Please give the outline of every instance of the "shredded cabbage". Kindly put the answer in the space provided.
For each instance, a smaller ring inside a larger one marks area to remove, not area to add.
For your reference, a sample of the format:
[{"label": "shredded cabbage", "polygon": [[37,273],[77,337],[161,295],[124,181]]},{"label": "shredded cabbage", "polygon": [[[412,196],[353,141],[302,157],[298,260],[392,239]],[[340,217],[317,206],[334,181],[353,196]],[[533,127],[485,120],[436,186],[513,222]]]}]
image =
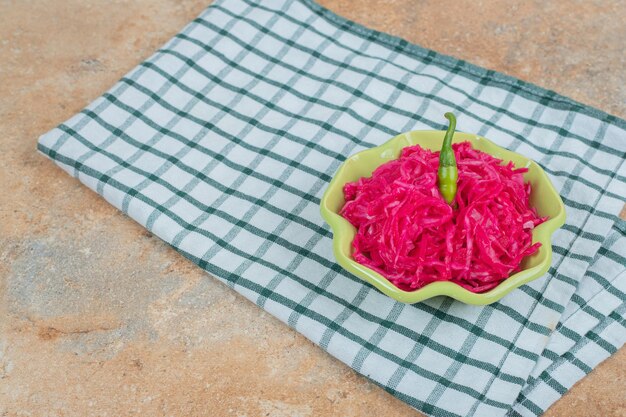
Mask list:
[{"label": "shredded cabbage", "polygon": [[469,141],[453,145],[459,174],[458,185],[454,208],[444,201],[437,187],[437,174],[439,153],[424,149],[418,145],[402,149],[400,158],[379,166],[368,179],[364,177],[343,187],[346,202],[340,213],[358,230],[352,243],[354,260],[380,273],[398,287],[405,290],[415,290],[435,281],[451,281],[475,293],[489,291],[519,269],[522,259],[536,252],[541,243],[532,244],[532,229],[544,221],[529,204],[531,186],[522,179],[527,168],[515,168],[511,162],[506,164],[488,154],[472,148]]}]

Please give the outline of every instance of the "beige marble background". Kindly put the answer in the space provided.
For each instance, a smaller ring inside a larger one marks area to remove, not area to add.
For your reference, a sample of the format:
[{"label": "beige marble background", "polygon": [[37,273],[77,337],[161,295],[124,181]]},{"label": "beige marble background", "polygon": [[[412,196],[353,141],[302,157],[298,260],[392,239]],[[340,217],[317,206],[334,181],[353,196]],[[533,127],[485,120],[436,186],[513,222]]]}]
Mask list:
[{"label": "beige marble background", "polygon": [[[205,0],[109,0],[0,0],[0,324],[0,416],[126,416],[130,415],[221,416],[415,416],[419,414],[324,353],[314,345],[210,277],[34,151],[37,137],[85,106],[179,30],[206,6]],[[320,0],[323,5],[351,19],[469,61],[528,80],[625,118],[626,3],[622,1],[456,0]],[[626,416],[626,352],[624,348],[586,377],[545,414],[552,417],[595,416]]]}]

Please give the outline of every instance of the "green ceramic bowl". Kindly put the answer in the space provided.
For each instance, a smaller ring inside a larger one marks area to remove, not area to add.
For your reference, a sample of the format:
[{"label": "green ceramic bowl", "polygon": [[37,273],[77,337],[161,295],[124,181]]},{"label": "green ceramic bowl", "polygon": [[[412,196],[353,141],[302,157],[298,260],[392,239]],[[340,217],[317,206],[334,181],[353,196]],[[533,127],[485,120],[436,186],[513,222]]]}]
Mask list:
[{"label": "green ceramic bowl", "polygon": [[527,167],[528,171],[524,179],[532,184],[530,202],[540,215],[550,218],[533,230],[533,242],[541,242],[541,248],[534,254],[524,259],[520,271],[514,274],[490,291],[478,294],[469,291],[454,283],[448,282],[434,282],[414,291],[405,291],[398,288],[380,274],[352,260],[352,242],[357,230],[338,213],[344,204],[343,185],[363,177],[370,176],[375,169],[382,164],[398,157],[402,148],[418,144],[424,148],[435,150],[440,150],[445,131],[413,131],[398,135],[382,145],[358,153],[350,157],[343,163],[330,183],[321,201],[321,214],[333,230],[333,251],[338,262],[344,269],[368,282],[393,299],[406,303],[416,303],[435,296],[445,295],[468,304],[483,305],[495,302],[516,288],[542,276],[550,267],[552,255],[551,234],[564,224],[566,216],[564,204],[543,169],[536,163],[521,155],[502,148],[485,138],[465,133],[455,132],[453,142],[471,141],[473,147],[505,161],[512,161],[516,167]]}]

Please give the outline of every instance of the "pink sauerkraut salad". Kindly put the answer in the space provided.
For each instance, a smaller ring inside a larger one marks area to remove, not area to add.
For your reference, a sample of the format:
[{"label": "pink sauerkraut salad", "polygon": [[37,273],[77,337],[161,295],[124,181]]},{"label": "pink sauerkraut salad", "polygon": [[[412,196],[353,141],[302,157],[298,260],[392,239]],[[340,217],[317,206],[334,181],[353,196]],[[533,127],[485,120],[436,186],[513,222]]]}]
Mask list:
[{"label": "pink sauerkraut salad", "polygon": [[357,229],[353,244],[353,260],[376,271],[404,290],[415,290],[435,281],[452,281],[473,292],[483,292],[493,288],[519,269],[523,258],[536,252],[541,243],[532,244],[532,229],[544,221],[529,204],[531,186],[522,179],[527,168],[515,168],[511,162],[505,164],[488,154],[472,148],[469,142],[453,145],[459,174],[457,192],[453,206],[446,203],[438,190],[437,181],[439,153],[424,149],[418,145],[404,148],[399,159],[388,162],[377,168],[369,178],[364,177],[343,187],[346,202],[340,213]]}]

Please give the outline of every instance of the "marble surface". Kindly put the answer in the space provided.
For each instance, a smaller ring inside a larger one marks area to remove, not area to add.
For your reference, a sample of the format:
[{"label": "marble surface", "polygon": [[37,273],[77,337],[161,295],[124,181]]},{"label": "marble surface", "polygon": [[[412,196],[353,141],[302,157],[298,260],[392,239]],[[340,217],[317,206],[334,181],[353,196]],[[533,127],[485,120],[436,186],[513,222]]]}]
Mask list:
[{"label": "marble surface", "polygon": [[[417,412],[357,374],[178,255],[173,250],[34,151],[37,137],[78,111],[167,40],[206,6],[205,0],[106,0],[1,0],[0,5],[0,347],[0,416],[210,415],[215,416],[419,416]],[[626,3],[620,1],[370,0],[320,0],[323,5],[353,20],[451,55],[528,80],[625,118]],[[595,416],[626,416],[626,349],[622,349],[580,382],[545,414],[552,417]]]}]

